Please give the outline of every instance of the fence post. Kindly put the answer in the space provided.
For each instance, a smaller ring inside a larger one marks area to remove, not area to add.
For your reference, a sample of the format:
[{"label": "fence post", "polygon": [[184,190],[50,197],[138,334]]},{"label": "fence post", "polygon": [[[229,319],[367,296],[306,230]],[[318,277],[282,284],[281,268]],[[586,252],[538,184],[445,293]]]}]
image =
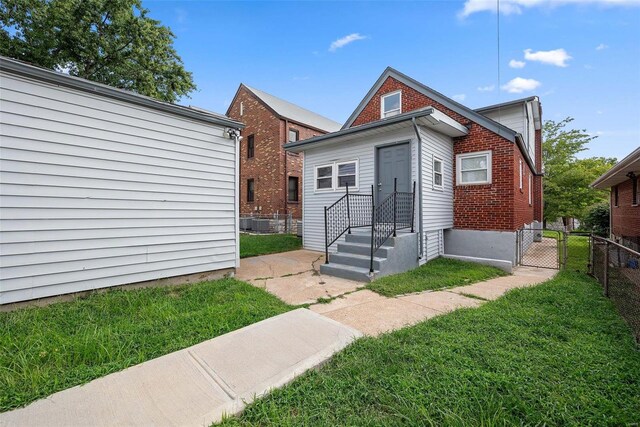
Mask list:
[{"label": "fence post", "polygon": [[603,277],[604,295],[605,297],[609,297],[608,281],[608,273],[609,267],[608,269],[609,259],[609,243],[606,239],[605,242],[605,253],[604,260]]},{"label": "fence post", "polygon": [[396,215],[397,207],[396,203],[397,199],[397,178],[394,178],[394,182],[393,203],[393,237],[396,237]]},{"label": "fence post", "polygon": [[349,186],[350,185],[346,184],[346,195],[347,209],[348,229],[348,234],[351,234],[351,230],[350,213],[349,191]]},{"label": "fence post", "polygon": [[411,233],[415,232],[414,231],[415,210],[415,199],[416,185],[416,181],[414,181],[413,184],[412,194],[412,198],[411,209],[412,207],[411,216]]},{"label": "fence post", "polygon": [[328,247],[328,243],[327,216],[327,208],[325,205],[324,209],[325,229],[325,264],[329,264]]}]

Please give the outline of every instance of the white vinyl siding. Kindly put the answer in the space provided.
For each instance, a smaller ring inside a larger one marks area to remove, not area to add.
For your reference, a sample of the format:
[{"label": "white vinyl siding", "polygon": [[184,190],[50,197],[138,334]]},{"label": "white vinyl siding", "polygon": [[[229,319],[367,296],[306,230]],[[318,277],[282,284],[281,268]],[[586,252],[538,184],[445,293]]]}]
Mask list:
[{"label": "white vinyl siding", "polygon": [[[415,133],[413,129],[407,128],[401,130],[389,131],[347,142],[328,146],[308,149],[304,154],[304,176],[302,180],[303,190],[303,242],[305,249],[324,251],[325,247],[324,236],[324,207],[329,206],[344,195],[344,189],[333,191],[315,191],[315,170],[317,166],[342,163],[358,159],[357,170],[357,179],[358,189],[353,193],[371,194],[371,187],[374,183],[375,175],[375,162],[376,146],[383,145],[394,142],[403,142],[412,141],[411,147],[412,163],[412,181],[417,179],[416,170],[417,158],[416,154]],[[331,246],[331,251],[337,250],[337,243]]]},{"label": "white vinyl siding", "polygon": [[236,267],[235,172],[235,141],[223,136],[224,128],[102,96],[3,73],[1,81],[1,218],[0,251],[2,255],[0,304],[219,269]]},{"label": "white vinyl siding", "polygon": [[[420,131],[422,143],[422,189],[423,202],[422,209],[423,235],[423,256],[421,264],[443,254],[444,250],[443,230],[453,228],[453,160],[454,156],[453,149],[453,143],[450,137],[435,132],[431,130],[420,127]],[[435,186],[433,180],[433,159],[442,159],[442,188]]]},{"label": "white vinyl siding", "polygon": [[530,158],[535,164],[535,127],[533,115],[532,102],[528,102],[525,104],[520,104],[503,107],[482,114],[487,117],[502,124],[507,127],[521,134],[523,139],[524,144],[527,149]]}]

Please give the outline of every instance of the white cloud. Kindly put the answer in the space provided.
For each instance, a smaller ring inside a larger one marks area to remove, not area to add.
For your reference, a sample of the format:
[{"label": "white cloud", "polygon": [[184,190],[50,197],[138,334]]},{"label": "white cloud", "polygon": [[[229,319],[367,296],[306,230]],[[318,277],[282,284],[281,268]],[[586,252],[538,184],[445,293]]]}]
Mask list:
[{"label": "white cloud", "polygon": [[175,18],[178,23],[180,24],[184,24],[187,22],[188,18],[188,13],[185,9],[181,8],[175,8],[174,10],[175,14]]},{"label": "white cloud", "polygon": [[[606,7],[619,6],[640,6],[639,0],[500,0],[500,13],[505,15],[518,14],[522,14],[525,8],[541,7],[552,8],[565,5],[572,4],[584,5],[588,4]],[[478,12],[488,12],[497,13],[497,4],[496,0],[466,0],[463,8],[458,14],[459,18],[464,18]]]},{"label": "white cloud", "polygon": [[510,93],[521,93],[534,90],[542,84],[538,81],[533,79],[529,79],[518,77],[516,77],[500,88]]},{"label": "white cloud", "polygon": [[329,50],[330,52],[334,52],[338,49],[343,47],[353,42],[366,39],[367,37],[362,35],[358,33],[353,33],[338,39],[331,43]]},{"label": "white cloud", "polygon": [[478,91],[483,92],[489,92],[494,90],[495,89],[495,85],[488,85],[486,86],[481,86],[477,88]]},{"label": "white cloud", "polygon": [[517,61],[519,60],[512,59],[511,61],[510,59],[509,66],[512,68],[521,69],[519,68],[524,68],[526,64],[526,62],[522,61]]},{"label": "white cloud", "polygon": [[599,51],[602,50],[607,49],[609,46],[603,43],[600,43],[595,49]]},{"label": "white cloud", "polygon": [[566,67],[569,65],[565,62],[573,58],[563,49],[558,49],[547,51],[540,51],[534,52],[530,49],[526,49],[524,52],[526,60],[533,61],[541,62],[541,63],[553,65],[561,67]]},{"label": "white cloud", "polygon": [[453,95],[452,98],[453,99],[459,102],[463,102],[466,98],[466,94],[455,94],[457,95]]}]

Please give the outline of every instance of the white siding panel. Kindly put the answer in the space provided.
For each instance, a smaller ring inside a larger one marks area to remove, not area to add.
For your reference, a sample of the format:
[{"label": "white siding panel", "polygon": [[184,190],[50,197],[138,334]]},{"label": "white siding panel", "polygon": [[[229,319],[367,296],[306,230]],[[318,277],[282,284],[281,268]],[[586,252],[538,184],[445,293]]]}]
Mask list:
[{"label": "white siding panel", "polygon": [[[304,248],[323,252],[325,248],[324,233],[324,207],[330,205],[344,195],[344,191],[326,192],[314,192],[314,167],[329,163],[358,159],[359,163],[359,186],[358,193],[371,194],[371,187],[374,183],[375,175],[375,161],[376,147],[397,142],[411,142],[412,162],[412,181],[417,179],[416,169],[417,150],[415,133],[411,127],[403,128],[335,145],[316,148],[305,151],[303,178],[304,199],[303,210],[303,236]],[[337,244],[331,246],[332,251],[336,250]]]},{"label": "white siding panel", "polygon": [[108,98],[2,73],[0,81],[1,108],[0,183],[0,303],[5,303],[205,271],[235,267],[237,255],[235,205],[236,148],[234,141],[224,137],[224,128]]},{"label": "white siding panel", "polygon": [[[444,252],[443,245],[443,229],[453,228],[453,169],[454,161],[453,142],[451,138],[428,129],[421,127],[420,131],[422,143],[422,191],[423,199],[422,203],[423,239],[423,262],[439,256]],[[442,161],[443,184],[442,189],[433,187],[433,161],[436,157]]]},{"label": "white siding panel", "polygon": [[527,133],[526,124],[526,115],[524,107],[522,104],[518,104],[518,105],[503,107],[487,113],[482,114],[521,134],[526,137]]}]

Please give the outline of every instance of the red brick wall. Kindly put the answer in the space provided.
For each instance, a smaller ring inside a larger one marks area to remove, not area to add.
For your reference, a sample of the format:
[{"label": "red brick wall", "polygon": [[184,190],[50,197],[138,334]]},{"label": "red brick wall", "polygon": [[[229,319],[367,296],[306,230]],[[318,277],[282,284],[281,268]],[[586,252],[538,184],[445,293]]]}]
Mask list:
[{"label": "red brick wall", "polygon": [[[640,236],[640,206],[632,206],[632,181],[629,179],[618,185],[618,207],[615,206],[614,197],[614,188],[611,189],[611,205],[612,227],[612,233],[619,237],[636,237]],[[637,184],[640,186],[640,182]]]},{"label": "red brick wall", "polygon": [[[240,212],[244,214],[253,213],[269,214],[278,213],[292,213],[294,218],[301,218],[302,212],[302,166],[303,156],[285,152],[283,146],[288,136],[287,123],[290,128],[298,130],[300,140],[324,133],[293,122],[287,122],[276,115],[248,90],[241,86],[228,112],[228,116],[245,124],[240,150]],[[288,176],[295,176],[299,178],[298,202],[287,202]],[[247,179],[254,179],[254,202],[247,202]],[[248,136],[254,134],[254,158],[247,158]],[[240,103],[243,103],[243,115],[240,115]]]},{"label": "red brick wall", "polygon": [[[472,126],[467,136],[454,139],[454,155],[464,153],[492,150],[492,183],[488,185],[473,185],[459,186],[455,185],[455,158],[451,160],[454,164],[454,227],[460,229],[511,231],[518,229],[525,223],[531,223],[534,217],[534,206],[528,205],[528,176],[525,180],[522,194],[519,190],[518,171],[518,160],[523,157],[516,144],[471,121],[430,98],[390,77],[385,82],[354,121],[352,127],[380,119],[380,96],[397,90],[402,90],[402,113],[429,106],[433,106],[463,125]],[[525,170],[530,172],[528,167],[525,162]]]}]

